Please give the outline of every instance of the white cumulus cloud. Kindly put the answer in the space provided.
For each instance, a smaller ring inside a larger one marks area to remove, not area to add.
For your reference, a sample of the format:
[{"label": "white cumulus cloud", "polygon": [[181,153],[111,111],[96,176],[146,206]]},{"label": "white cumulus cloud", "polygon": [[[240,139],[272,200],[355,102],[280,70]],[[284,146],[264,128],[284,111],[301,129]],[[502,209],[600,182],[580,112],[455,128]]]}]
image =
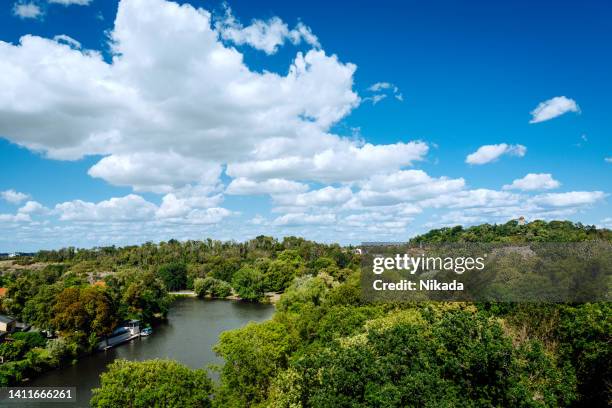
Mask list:
[{"label": "white cumulus cloud", "polygon": [[523,177],[519,179],[515,179],[511,184],[502,186],[504,190],[508,190],[513,189],[527,191],[540,190],[544,190],[557,188],[562,184],[553,178],[551,174],[547,173],[542,173],[538,174],[530,173]]},{"label": "white cumulus cloud", "polygon": [[297,44],[303,41],[313,47],[318,49],[320,46],[319,41],[310,28],[299,21],[295,28],[290,30],[287,24],[277,17],[273,17],[266,21],[255,19],[249,26],[243,26],[232,13],[231,8],[226,6],[225,15],[215,23],[215,27],[223,39],[228,40],[237,45],[242,45],[247,44],[252,47],[270,54],[276,53],[279,47],[287,41]]},{"label": "white cumulus cloud", "polygon": [[218,207],[213,208],[199,209],[195,209],[190,212],[185,219],[180,221],[188,224],[203,225],[216,224],[220,222],[233,213],[229,210],[224,208]]},{"label": "white cumulus cloud", "polygon": [[482,207],[495,208],[511,206],[515,206],[519,204],[522,198],[520,195],[510,192],[479,188],[480,189],[465,190],[450,194],[444,194],[425,200],[421,203],[424,207],[439,208],[461,208]]},{"label": "white cumulus cloud", "polygon": [[526,147],[520,144],[514,145],[503,143],[499,144],[491,145],[484,145],[478,148],[476,152],[469,154],[466,158],[465,162],[469,164],[480,165],[488,163],[496,160],[503,155],[522,157],[526,154]]},{"label": "white cumulus cloud", "polygon": [[300,194],[286,194],[273,196],[275,203],[285,206],[293,207],[332,206],[342,204],[348,201],[352,196],[352,190],[348,187],[341,187],[337,188],[330,186],[328,186],[323,188]]},{"label": "white cumulus cloud", "polygon": [[13,10],[13,14],[18,17],[22,19],[37,19],[41,18],[44,14],[43,10],[35,3],[31,2],[18,1],[18,2],[14,4]]},{"label": "white cumulus cloud", "polygon": [[112,184],[120,186],[131,186],[137,191],[149,191],[159,193],[168,192],[192,182],[196,182],[206,185],[215,185],[221,172],[221,166],[217,163],[190,157],[185,157],[173,152],[162,153],[157,151],[149,153],[116,154],[105,157],[89,169],[88,173],[93,177],[101,178]]},{"label": "white cumulus cloud", "polygon": [[38,202],[34,201],[27,201],[23,206],[18,209],[18,213],[25,214],[38,214],[45,213],[49,210],[48,209]]},{"label": "white cumulus cloud", "polygon": [[161,204],[155,214],[157,218],[164,219],[175,219],[187,216],[195,210],[199,210],[212,208],[216,208],[222,201],[222,194],[214,194],[209,190],[198,187],[196,188],[188,188],[180,190],[175,193],[170,193],[163,196]]},{"label": "white cumulus cloud", "polygon": [[346,181],[344,182],[360,180],[372,174],[396,170],[401,167],[411,165],[417,161],[423,160],[429,149],[425,142],[402,142],[386,145],[374,145],[369,143],[359,146],[345,140],[335,142],[325,150],[309,155],[298,156],[294,154],[272,159],[229,164],[226,173],[233,177],[266,178],[282,177],[300,180],[313,180],[323,182]]},{"label": "white cumulus cloud", "polygon": [[28,194],[16,191],[12,189],[11,189],[0,192],[0,198],[12,204],[18,204],[30,197]]},{"label": "white cumulus cloud", "polygon": [[60,220],[67,221],[85,221],[112,222],[123,221],[148,220],[152,218],[156,210],[156,206],[140,196],[133,194],[122,197],[117,197],[102,201],[98,203],[87,202],[80,200],[76,200],[57,204],[54,211],[59,214]]},{"label": "white cumulus cloud", "polygon": [[577,206],[590,205],[602,200],[607,196],[603,191],[571,191],[573,192],[555,193],[549,193],[536,196],[531,199],[533,203],[546,206],[557,207],[562,207]]},{"label": "white cumulus cloud", "polygon": [[395,173],[375,175],[360,183],[361,189],[348,206],[355,208],[377,206],[386,206],[409,202],[414,202],[437,196],[451,194],[463,190],[465,186],[465,180],[462,178],[453,179],[445,177],[435,178],[430,176],[422,170],[402,170]]},{"label": "white cumulus cloud", "polygon": [[18,213],[16,214],[0,214],[0,221],[3,222],[27,222],[31,221],[31,219],[29,215],[25,213]]},{"label": "white cumulus cloud", "polygon": [[313,225],[329,225],[335,223],[336,219],[335,214],[317,214],[295,213],[289,213],[284,215],[277,218],[273,221],[273,225],[280,226],[290,226]]},{"label": "white cumulus cloud", "polygon": [[273,178],[263,181],[257,181],[241,177],[232,180],[225,191],[226,194],[235,195],[247,195],[270,194],[295,193],[304,192],[308,190],[308,186],[305,184],[293,181],[277,178]]},{"label": "white cumulus cloud", "polygon": [[403,101],[403,95],[400,90],[399,87],[389,82],[377,82],[366,89],[374,94],[365,98],[364,97],[364,101],[370,101],[374,105],[381,101],[389,96],[393,96],[396,100]]},{"label": "white cumulus cloud", "polygon": [[549,120],[562,115],[568,112],[580,112],[580,108],[574,100],[563,96],[557,96],[543,102],[539,103],[537,107],[531,112],[532,118],[529,123],[537,123]]},{"label": "white cumulus cloud", "polygon": [[53,40],[57,42],[64,43],[74,48],[79,49],[81,48],[81,43],[69,36],[64,34],[59,34],[61,35],[54,35]]}]

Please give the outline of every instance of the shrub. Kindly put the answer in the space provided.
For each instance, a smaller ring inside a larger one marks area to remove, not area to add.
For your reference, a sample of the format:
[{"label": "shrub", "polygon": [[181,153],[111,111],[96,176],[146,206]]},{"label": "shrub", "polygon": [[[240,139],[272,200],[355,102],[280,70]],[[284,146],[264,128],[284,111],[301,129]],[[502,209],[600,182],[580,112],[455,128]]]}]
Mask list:
[{"label": "shrub", "polygon": [[208,296],[223,298],[232,295],[232,288],[227,282],[217,279],[211,277],[203,278],[199,278],[195,279],[194,284],[194,290],[197,296],[201,297]]}]

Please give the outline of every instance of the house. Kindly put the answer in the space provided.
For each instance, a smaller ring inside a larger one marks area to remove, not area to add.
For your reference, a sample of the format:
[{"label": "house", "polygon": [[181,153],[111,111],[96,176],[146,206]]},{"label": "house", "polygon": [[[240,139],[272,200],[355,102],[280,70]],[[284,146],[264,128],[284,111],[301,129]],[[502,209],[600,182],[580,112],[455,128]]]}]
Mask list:
[{"label": "house", "polygon": [[16,320],[8,316],[0,314],[0,332],[12,332],[15,328],[16,324]]}]

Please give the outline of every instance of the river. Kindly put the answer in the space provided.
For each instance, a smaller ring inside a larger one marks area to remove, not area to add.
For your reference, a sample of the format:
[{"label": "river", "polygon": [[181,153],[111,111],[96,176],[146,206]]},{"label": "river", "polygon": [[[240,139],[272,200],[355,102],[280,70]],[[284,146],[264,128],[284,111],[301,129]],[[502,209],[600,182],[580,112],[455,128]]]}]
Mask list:
[{"label": "river", "polygon": [[68,386],[76,387],[77,403],[53,403],[31,402],[27,404],[21,403],[19,407],[88,407],[91,396],[91,389],[99,386],[99,376],[110,362],[118,358],[133,360],[141,360],[157,358],[165,358],[174,359],[193,368],[201,368],[213,364],[221,364],[222,360],[211,350],[217,342],[221,332],[243,326],[251,321],[261,321],[269,319],[274,311],[274,306],[223,300],[202,300],[195,298],[181,298],[172,303],[167,322],[155,327],[153,335],[137,339],[109,350],[84,357],[72,366],[48,372],[23,386],[50,387]]}]

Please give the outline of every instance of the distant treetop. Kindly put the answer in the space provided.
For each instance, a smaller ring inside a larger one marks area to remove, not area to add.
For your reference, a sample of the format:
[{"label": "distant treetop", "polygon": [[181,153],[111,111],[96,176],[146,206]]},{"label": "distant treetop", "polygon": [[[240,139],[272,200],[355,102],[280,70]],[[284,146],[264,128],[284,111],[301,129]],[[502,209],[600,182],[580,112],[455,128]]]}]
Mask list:
[{"label": "distant treetop", "polygon": [[424,234],[415,237],[410,240],[411,243],[439,243],[462,242],[505,242],[510,243],[533,242],[576,242],[594,240],[612,240],[612,231],[605,229],[598,229],[593,225],[585,225],[568,221],[547,221],[537,220],[523,224],[515,219],[504,224],[483,224],[466,228],[459,226],[434,229]]}]

